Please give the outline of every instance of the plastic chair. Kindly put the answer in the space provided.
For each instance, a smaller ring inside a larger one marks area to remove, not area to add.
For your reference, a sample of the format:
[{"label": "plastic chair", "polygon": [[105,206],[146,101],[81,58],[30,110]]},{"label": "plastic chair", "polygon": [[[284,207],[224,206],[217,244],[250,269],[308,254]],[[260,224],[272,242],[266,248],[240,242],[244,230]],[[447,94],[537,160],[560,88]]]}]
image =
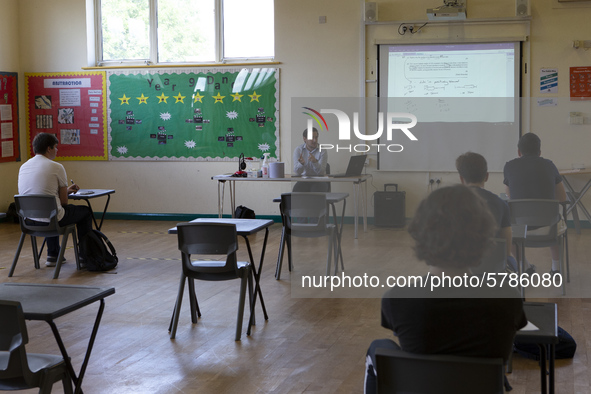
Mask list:
[{"label": "plastic chair", "polygon": [[[561,218],[560,205],[559,201],[555,200],[535,199],[517,199],[515,200],[508,200],[512,224],[527,225],[527,231],[526,238],[522,241],[524,247],[540,248],[541,247],[549,247],[555,245],[559,245],[560,267],[560,274],[562,275],[564,271],[565,260],[563,257],[567,229],[563,234],[558,234],[558,224]],[[549,233],[541,235],[533,235],[530,231],[540,227],[549,227]],[[567,281],[570,282],[570,271],[568,259],[566,259],[566,267]],[[563,280],[562,285],[562,293],[565,294],[565,283]],[[521,256],[520,261],[525,261],[525,256]]]},{"label": "plastic chair", "polygon": [[[31,195],[14,195],[16,208],[19,219],[22,232],[12,265],[8,276],[12,278],[26,235],[30,235],[31,239],[35,268],[39,270],[40,266],[39,262],[40,254],[38,251],[36,237],[42,237],[63,236],[61,246],[54,273],[53,279],[57,279],[61,268],[63,258],[67,243],[68,235],[72,235],[77,268],[80,269],[78,251],[78,243],[75,224],[73,224],[62,227],[58,224],[57,214],[58,210],[55,196],[49,195],[29,194]],[[46,224],[38,221],[33,225],[27,218],[44,219],[50,220]]]},{"label": "plastic chair", "polygon": [[26,352],[25,346],[28,342],[28,337],[25,320],[21,304],[17,302],[0,300],[0,341],[0,390],[22,390],[39,387],[39,394],[50,393],[55,382],[62,380],[64,392],[68,394],[72,393],[71,379],[65,362],[62,356],[43,354],[34,354]]},{"label": "plastic chair", "polygon": [[481,275],[485,273],[496,273],[505,272],[507,259],[506,240],[501,238],[494,238],[483,255],[481,263],[479,266],[471,268],[471,272],[475,275]]},{"label": "plastic chair", "polygon": [[459,394],[504,394],[504,371],[502,359],[480,358],[449,355],[423,355],[407,353],[401,350],[378,348],[376,352],[376,365],[378,393],[444,394],[448,393]]},{"label": "plastic chair", "polygon": [[335,275],[337,274],[338,268],[338,252],[337,247],[338,243],[336,237],[337,232],[334,224],[329,224],[329,213],[325,193],[283,193],[281,197],[280,211],[283,225],[276,271],[276,279],[280,279],[284,251],[287,244],[288,258],[288,267],[291,272],[293,267],[292,256],[292,245],[291,236],[300,237],[311,238],[328,236],[328,245],[326,275],[330,275],[333,253],[335,261]]},{"label": "plastic chair", "polygon": [[[331,174],[330,169],[330,164],[328,163],[326,163],[325,173],[326,175],[330,175]],[[328,188],[327,187],[327,192],[331,193],[331,182],[327,182]]]},{"label": "plastic chair", "polygon": [[[210,281],[222,281],[234,279],[241,279],[239,302],[235,341],[240,340],[241,336],[247,281],[249,289],[250,302],[252,302],[252,271],[250,262],[237,261],[236,253],[238,246],[236,228],[235,224],[219,223],[179,223],[177,227],[178,235],[178,245],[182,258],[182,270],[178,294],[169,329],[171,339],[175,339],[185,284],[185,279],[188,283],[191,314],[192,323],[197,323],[197,316],[201,316],[195,292],[194,279]],[[225,255],[224,261],[214,260],[192,260],[192,255]]]}]

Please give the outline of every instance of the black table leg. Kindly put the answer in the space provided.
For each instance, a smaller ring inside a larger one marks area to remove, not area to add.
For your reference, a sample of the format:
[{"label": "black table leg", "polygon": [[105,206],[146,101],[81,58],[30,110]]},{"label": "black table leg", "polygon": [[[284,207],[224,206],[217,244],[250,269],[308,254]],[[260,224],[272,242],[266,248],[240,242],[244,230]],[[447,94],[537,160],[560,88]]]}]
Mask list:
[{"label": "black table leg", "polygon": [[88,198],[84,199],[90,209],[93,221],[95,225],[95,228],[100,231],[107,211],[111,196],[109,193],[107,196],[107,201],[106,203],[101,217],[100,224],[99,223],[98,224],[95,216],[89,199]]},{"label": "black table leg", "polygon": [[555,345],[550,343],[549,348],[549,357],[548,355],[549,363],[549,392],[550,394],[554,394],[555,392]]},{"label": "black table leg", "polygon": [[546,364],[546,353],[547,353],[545,344],[539,344],[540,354],[540,359],[539,363],[540,363],[541,385],[541,393],[546,394],[547,392],[547,380],[546,373],[547,375]]},{"label": "black table leg", "polygon": [[247,335],[250,335],[251,331],[251,326],[255,324],[255,309],[257,294],[260,298],[265,320],[268,320],[268,317],[262,294],[260,287],[260,278],[262,271],[263,264],[265,252],[268,236],[269,231],[267,226],[265,229],[265,236],[263,244],[259,266],[257,271],[255,266],[251,248],[247,237],[244,236],[246,243],[252,267],[255,280],[255,286],[254,297],[251,306],[249,322],[248,326]]},{"label": "black table leg", "polygon": [[107,195],[107,201],[104,208],[98,228],[99,232],[102,227],[103,221],[105,217],[108,207],[110,201],[111,195]]},{"label": "black table leg", "polygon": [[342,271],[344,271],[344,264],[341,246],[341,241],[344,223],[344,219],[346,204],[346,199],[344,199],[343,202],[343,206],[341,216],[341,221],[339,230],[337,236],[338,234],[338,257],[340,258]]},{"label": "black table leg", "polygon": [[83,393],[81,386],[82,382],[89,360],[90,356],[98,330],[104,309],[104,299],[101,299],[99,308],[92,331],[85,357],[80,370],[80,374],[77,376],[75,372],[69,356],[56,326],[53,320],[47,321],[51,328],[61,353],[67,366],[73,382],[75,386],[74,394]]}]

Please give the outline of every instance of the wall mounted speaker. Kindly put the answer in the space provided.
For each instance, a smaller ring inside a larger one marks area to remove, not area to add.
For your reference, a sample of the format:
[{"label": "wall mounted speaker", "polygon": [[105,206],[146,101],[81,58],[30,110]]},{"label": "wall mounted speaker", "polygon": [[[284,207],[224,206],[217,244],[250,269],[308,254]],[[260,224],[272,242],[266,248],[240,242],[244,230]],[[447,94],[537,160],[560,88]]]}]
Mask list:
[{"label": "wall mounted speaker", "polygon": [[530,4],[530,0],[515,0],[515,8],[516,16],[520,17],[529,16],[531,13]]},{"label": "wall mounted speaker", "polygon": [[378,20],[378,13],[377,2],[368,2],[364,3],[364,12],[365,22],[377,22]]}]

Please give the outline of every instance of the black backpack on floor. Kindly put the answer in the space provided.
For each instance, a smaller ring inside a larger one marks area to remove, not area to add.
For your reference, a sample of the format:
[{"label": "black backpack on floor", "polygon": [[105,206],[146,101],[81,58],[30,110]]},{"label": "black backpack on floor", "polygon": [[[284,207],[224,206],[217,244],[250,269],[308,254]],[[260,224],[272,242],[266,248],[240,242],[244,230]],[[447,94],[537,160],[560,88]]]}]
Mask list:
[{"label": "black backpack on floor", "polygon": [[255,219],[256,217],[255,212],[251,209],[245,206],[240,205],[236,208],[235,213],[235,218],[240,218]]},{"label": "black backpack on floor", "polygon": [[86,268],[89,271],[108,271],[116,267],[118,263],[118,258],[115,249],[110,241],[102,232],[93,229],[92,231],[86,234],[82,240],[80,240],[80,247]]}]

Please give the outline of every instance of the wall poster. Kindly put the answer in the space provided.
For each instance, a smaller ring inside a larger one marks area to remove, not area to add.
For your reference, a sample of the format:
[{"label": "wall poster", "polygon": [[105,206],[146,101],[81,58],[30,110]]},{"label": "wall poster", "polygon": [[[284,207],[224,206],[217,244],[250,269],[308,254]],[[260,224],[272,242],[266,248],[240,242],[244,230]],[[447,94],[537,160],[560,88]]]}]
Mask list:
[{"label": "wall poster", "polygon": [[0,72],[0,162],[20,161],[19,136],[19,122],[18,99],[18,74],[14,72]]},{"label": "wall poster", "polygon": [[42,132],[54,133],[58,137],[59,145],[57,160],[107,160],[106,93],[106,75],[104,71],[89,71],[85,72],[38,73],[25,73],[25,85],[27,121],[27,139],[29,155],[33,156],[31,143],[36,134]]},{"label": "wall poster", "polygon": [[571,101],[587,100],[591,100],[591,67],[570,67],[570,97]]},{"label": "wall poster", "polygon": [[541,68],[540,71],[540,93],[544,94],[545,93],[558,93],[558,68]]},{"label": "wall poster", "polygon": [[278,76],[279,70],[274,68],[210,69],[170,69],[116,70],[107,72],[108,94],[109,160],[221,161],[234,161],[241,155],[259,158],[266,152],[270,153],[270,157],[279,158],[278,118],[279,101]]}]

